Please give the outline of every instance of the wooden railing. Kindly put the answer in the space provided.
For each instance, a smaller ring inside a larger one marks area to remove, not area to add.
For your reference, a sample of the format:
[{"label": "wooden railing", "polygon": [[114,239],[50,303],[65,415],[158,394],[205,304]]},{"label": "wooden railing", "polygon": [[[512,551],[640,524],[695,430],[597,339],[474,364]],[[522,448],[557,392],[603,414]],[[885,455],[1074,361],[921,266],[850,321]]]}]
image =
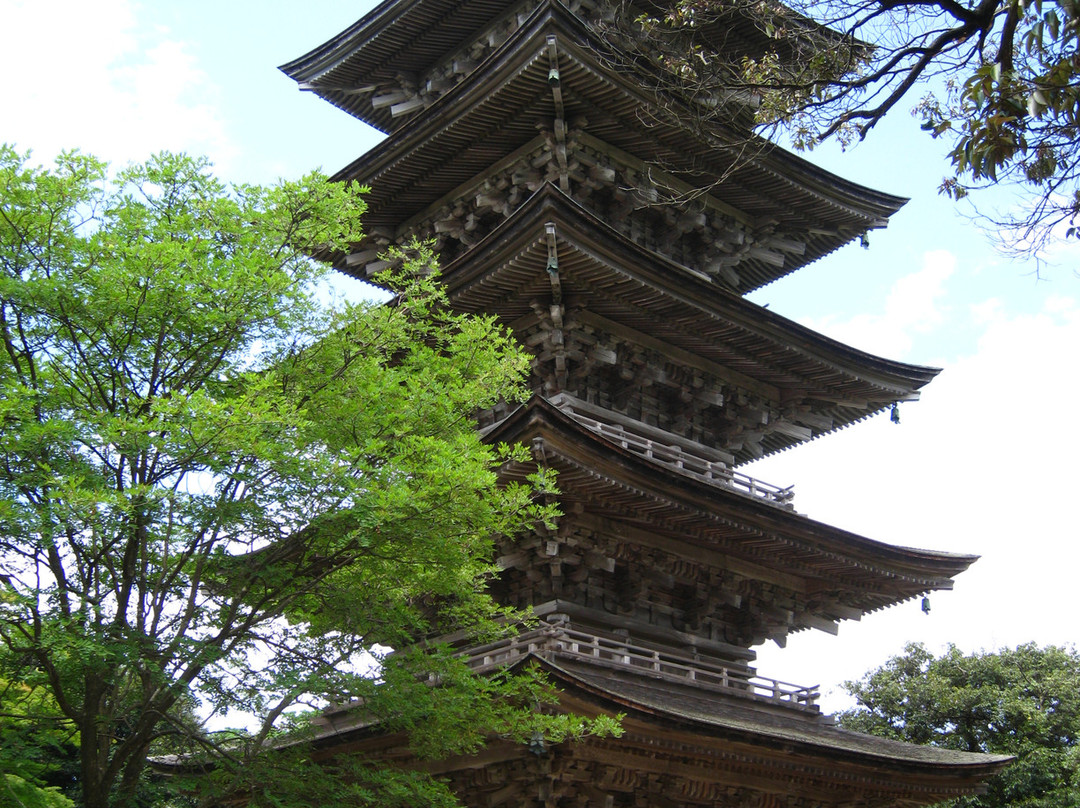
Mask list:
[{"label": "wooden railing", "polygon": [[510,639],[471,649],[466,660],[470,668],[479,672],[495,667],[508,665],[531,653],[553,661],[560,658],[581,661],[611,669],[627,670],[654,678],[693,685],[698,688],[755,700],[761,700],[814,713],[820,712],[816,701],[820,695],[817,687],[804,687],[753,674],[748,669],[699,660],[669,652],[650,649],[625,641],[602,637],[560,626],[549,626],[520,634]]},{"label": "wooden railing", "polygon": [[609,424],[574,411],[571,416],[584,426],[600,434],[627,449],[657,462],[709,483],[731,487],[758,498],[789,508],[793,508],[794,486],[781,487],[762,481],[732,469],[725,462],[710,460],[685,450],[681,446],[662,443],[637,434],[618,424]]}]

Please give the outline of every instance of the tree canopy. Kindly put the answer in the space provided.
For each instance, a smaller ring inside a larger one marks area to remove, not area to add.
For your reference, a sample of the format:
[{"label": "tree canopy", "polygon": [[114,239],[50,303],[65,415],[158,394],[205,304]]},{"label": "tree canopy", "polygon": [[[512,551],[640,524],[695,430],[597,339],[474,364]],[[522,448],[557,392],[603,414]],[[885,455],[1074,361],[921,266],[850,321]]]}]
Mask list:
[{"label": "tree canopy", "polygon": [[951,646],[938,658],[918,644],[910,644],[906,650],[860,680],[844,685],[857,702],[857,707],[838,716],[842,727],[895,739],[965,751],[1014,755],[1018,759],[989,783],[986,794],[961,798],[955,802],[974,808],[1075,808],[1080,802],[1080,655],[1073,649],[1029,644],[994,652],[966,654]]},{"label": "tree canopy", "polygon": [[[286,753],[258,766],[267,749],[281,749],[284,727],[304,728],[294,710],[365,698],[368,713],[391,729],[411,729],[418,754],[473,750],[490,735],[532,733],[544,689],[527,677],[470,677],[448,652],[385,658],[375,677],[363,667],[373,643],[399,647],[447,627],[494,632],[504,615],[485,594],[493,540],[554,516],[541,495],[551,482],[538,475],[531,486],[497,484],[496,467],[524,450],[484,445],[472,425],[475,410],[522,397],[527,359],[492,320],[450,314],[434,279],[433,257],[421,248],[404,257],[407,272],[382,279],[398,291],[393,305],[327,303],[314,285],[327,269],[309,258],[356,242],[364,206],[360,191],[315,175],[269,187],[225,186],[202,160],[164,153],[114,175],[92,157],[65,153],[51,169],[30,166],[26,154],[0,149],[0,567],[0,683],[19,683],[23,707],[4,714],[0,729],[47,725],[78,747],[79,803],[87,808],[138,804],[145,793],[148,757],[176,755],[213,773],[199,782],[262,804],[265,785],[274,781],[276,805],[288,800]],[[441,804],[450,800],[437,784],[360,767],[344,779],[319,781],[352,804]],[[292,789],[310,800],[319,787],[309,771]],[[249,721],[245,732],[211,732],[238,715]],[[581,727],[553,720],[542,728],[557,734]],[[19,776],[37,789],[49,784],[29,769]],[[417,671],[438,676],[440,688],[419,681]]]},{"label": "tree canopy", "polygon": [[[650,42],[644,50],[667,78],[666,87],[692,97],[696,108],[731,121],[733,105],[749,107],[759,127],[784,125],[796,147],[807,148],[834,135],[846,143],[864,137],[882,118],[900,106],[916,112],[931,136],[949,139],[952,173],[942,182],[941,191],[957,199],[989,185],[1010,184],[1020,191],[1017,207],[993,222],[1007,228],[1011,246],[1032,252],[1056,235],[1077,236],[1076,218],[1080,211],[1080,8],[1071,0],[797,0],[677,0],[636,21]],[[756,28],[756,37],[726,35],[740,26]]]}]

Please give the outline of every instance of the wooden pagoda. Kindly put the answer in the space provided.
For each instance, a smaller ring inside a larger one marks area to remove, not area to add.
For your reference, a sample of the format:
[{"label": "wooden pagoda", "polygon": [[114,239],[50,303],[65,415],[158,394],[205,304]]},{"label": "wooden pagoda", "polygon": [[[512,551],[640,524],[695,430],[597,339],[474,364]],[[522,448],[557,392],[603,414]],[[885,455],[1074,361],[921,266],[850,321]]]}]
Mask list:
[{"label": "wooden pagoda", "polygon": [[[496,595],[506,604],[533,609],[541,624],[509,641],[461,649],[479,673],[494,666],[542,665],[562,692],[563,708],[587,715],[623,713],[625,735],[540,749],[495,742],[480,755],[428,764],[471,806],[744,806],[751,808],[924,805],[977,790],[1007,759],[912,746],[845,732],[819,712],[816,691],[758,676],[751,646],[808,628],[835,632],[840,622],[950,585],[975,558],[887,545],[811,520],[793,510],[792,491],[744,476],[738,465],[836,430],[917,395],[938,371],[872,356],[813,332],[744,299],[745,294],[811,262],[884,223],[905,201],[844,181],[783,150],[753,140],[737,112],[726,125],[683,126],[677,113],[686,98],[657,95],[643,65],[613,58],[603,24],[634,9],[600,0],[388,0],[331,41],[281,68],[301,85],[390,136],[337,176],[371,185],[366,240],[341,260],[341,269],[362,278],[382,268],[385,248],[418,237],[436,241],[451,302],[462,311],[494,313],[533,352],[532,399],[524,406],[484,412],[479,425],[492,440],[529,444],[536,462],[557,470],[564,516],[555,531],[507,538],[499,549]],[[327,714],[320,744],[329,751],[353,750],[407,760],[404,739],[383,734],[344,712]],[[723,34],[731,47],[754,48],[757,34],[735,19]]]}]

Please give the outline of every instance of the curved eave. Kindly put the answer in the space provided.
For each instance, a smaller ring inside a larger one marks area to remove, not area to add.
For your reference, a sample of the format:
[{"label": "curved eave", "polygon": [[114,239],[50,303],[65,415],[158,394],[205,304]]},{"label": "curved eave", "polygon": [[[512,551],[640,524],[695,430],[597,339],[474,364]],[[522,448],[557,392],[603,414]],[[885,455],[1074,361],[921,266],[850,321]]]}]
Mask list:
[{"label": "curved eave", "polygon": [[[515,674],[536,666],[557,691],[559,711],[581,716],[621,715],[621,737],[590,737],[557,746],[559,759],[565,762],[594,759],[598,753],[609,767],[639,770],[646,759],[652,768],[665,767],[676,780],[692,771],[695,783],[737,783],[763,793],[797,793],[814,798],[821,805],[843,805],[856,792],[872,804],[918,806],[983,791],[983,783],[1015,759],[1010,756],[970,753],[912,744],[846,731],[804,714],[747,710],[734,698],[718,697],[713,693],[672,692],[670,687],[639,678],[635,681],[570,667],[531,652],[506,669]],[[420,767],[432,774],[452,778],[457,771],[537,760],[524,743],[493,739],[478,756],[459,756],[419,763],[410,752],[406,733],[392,730],[356,705],[345,705],[325,711],[312,722],[312,737],[278,746],[310,745],[316,760],[334,757],[346,750],[394,763]],[[189,759],[173,756],[152,761],[155,768],[167,774],[193,770]],[[701,762],[691,769],[686,765],[691,759]],[[566,783],[577,781],[568,772]]]},{"label": "curved eave", "polygon": [[[536,135],[535,119],[554,115],[547,78],[547,67],[530,71],[529,67],[542,58],[540,42],[534,42],[532,51],[507,46],[537,27],[523,28],[459,84],[385,140],[332,176],[337,181],[357,181],[374,187],[368,198],[368,222],[395,227]],[[478,151],[469,151],[483,137],[498,132],[497,141]],[[538,105],[542,108],[522,120],[525,111]],[[423,188],[412,187],[423,178]]]},{"label": "curved eave", "polygon": [[[550,184],[538,192],[467,254],[445,267],[443,276],[452,306],[464,311],[497,313],[506,324],[529,322],[533,301],[551,299],[551,280],[547,267],[549,245],[546,226],[553,224],[558,247],[560,287],[564,302],[582,310],[575,316],[602,330],[609,320],[672,346],[674,363],[704,360],[731,386],[765,397],[776,405],[805,405],[831,420],[831,426],[814,426],[815,438],[857,422],[901,400],[910,400],[940,371],[874,356],[840,343],[729,292],[621,236]],[[804,440],[779,430],[768,432],[761,446],[767,455],[799,444]]]},{"label": "curved eave", "polygon": [[[333,89],[393,80],[398,73],[421,74],[516,4],[500,0],[386,0],[336,36],[278,68],[296,82],[304,84],[356,117],[371,118],[370,110],[361,111],[352,94]],[[723,25],[709,25],[701,31],[713,47],[733,47],[738,53],[761,54],[776,42],[768,37],[746,15],[734,15]],[[655,5],[652,10],[659,13],[662,9]]]},{"label": "curved eave", "polygon": [[[707,333],[718,320],[760,340],[763,353],[796,355],[817,366],[815,370],[784,370],[782,358],[768,361],[776,368],[776,376],[758,376],[764,384],[798,387],[811,384],[804,377],[834,375],[830,381],[819,381],[818,392],[843,395],[846,388],[853,398],[873,393],[891,399],[912,395],[934,378],[941,369],[901,362],[870,354],[825,336],[728,291],[676,263],[638,245],[589,212],[550,183],[539,190],[476,246],[444,268],[443,277],[453,305],[466,310],[496,312],[507,322],[530,311],[529,300],[536,290],[524,288],[519,272],[531,273],[540,279],[539,288],[549,287],[546,266],[547,251],[545,224],[556,223],[556,239],[579,255],[579,263],[589,263],[643,291],[639,301],[627,300],[653,316],[652,329],[662,334],[674,310],[693,318],[694,325],[677,345],[708,357],[708,342],[690,335]],[[560,275],[572,275],[576,264],[560,257]],[[605,283],[598,295],[613,287]]]},{"label": "curved eave", "polygon": [[[750,712],[731,699],[719,698],[712,693],[674,699],[665,687],[634,686],[624,680],[575,670],[536,654],[527,654],[511,666],[510,672],[538,665],[558,688],[562,708],[577,715],[622,714],[624,731],[654,740],[656,731],[679,731],[683,743],[702,744],[719,742],[737,744],[760,761],[773,754],[817,759],[820,767],[815,773],[829,773],[838,762],[865,766],[863,782],[886,781],[892,773],[904,777],[896,784],[905,790],[924,792],[934,786],[971,793],[977,790],[979,782],[994,775],[1015,759],[1011,756],[964,752],[897,741],[844,730],[810,715]],[[354,703],[327,709],[312,721],[312,736],[277,744],[278,749],[309,745],[330,755],[343,744],[357,744],[373,753],[394,746],[394,740],[407,745],[407,736],[401,731],[388,732],[383,722],[364,712],[362,704]],[[165,773],[202,771],[204,763],[182,755],[155,756],[150,765]],[[922,776],[913,781],[912,772]],[[363,744],[366,738],[376,743]]]},{"label": "curved eave", "polygon": [[370,226],[395,227],[535,137],[537,120],[551,121],[556,114],[548,81],[547,36],[557,36],[567,121],[581,115],[591,119],[585,131],[638,158],[677,166],[693,157],[704,160],[715,179],[723,178],[712,194],[754,222],[779,221],[782,226],[817,234],[817,242],[801,260],[756,281],[754,289],[834,250],[870,228],[880,227],[906,200],[845,181],[779,148],[762,143],[762,153],[732,169],[733,155],[727,150],[702,141],[681,127],[643,125],[639,114],[650,102],[630,81],[605,71],[588,45],[589,31],[562,6],[550,0],[464,80],[395,132],[394,136],[336,174],[336,180],[356,180],[373,186],[367,220]]},{"label": "curved eave", "polygon": [[[731,488],[705,483],[628,450],[590,431],[540,397],[534,397],[484,436],[491,442],[521,443],[534,446],[540,461],[558,470],[565,497],[591,498],[591,509],[607,510],[613,518],[638,520],[650,530],[789,576],[791,585],[805,593],[828,593],[865,613],[899,603],[935,589],[952,589],[952,578],[969,567],[979,557],[890,545],[822,523]],[[824,605],[821,614],[831,619],[844,619]],[[791,630],[810,627],[796,623]]]},{"label": "curved eave", "polygon": [[341,33],[296,59],[279,66],[280,70],[304,88],[313,91],[344,111],[385,132],[390,130],[389,112],[374,117],[367,97],[355,91],[357,86],[393,81],[398,74],[415,75],[423,72],[498,15],[505,13],[509,4],[504,0],[441,0],[386,0]]},{"label": "curved eave", "polygon": [[[508,77],[499,73],[510,65],[519,71],[539,58],[545,59],[540,84],[547,92],[546,36],[563,34],[558,43],[560,57],[572,58],[571,73],[562,75],[562,87],[573,87],[574,69],[578,70],[577,78],[587,79],[597,92],[618,93],[617,111],[621,113],[619,123],[623,128],[640,129],[642,125],[637,112],[653,103],[632,81],[612,73],[595,60],[595,52],[601,45],[590,30],[557,0],[546,0],[533,13],[529,22],[522,26],[465,79],[395,133],[395,137],[339,172],[340,179],[353,179],[362,167],[365,181],[372,180],[386,161],[378,154],[403,141],[423,143],[440,130],[459,125],[471,114],[472,107]],[[908,200],[850,182],[776,146],[759,141],[760,154],[746,160],[735,173],[765,172],[775,175],[775,180],[818,196],[820,201],[862,218],[866,227],[878,226]],[[672,161],[689,153],[722,162],[714,167],[718,177],[730,167],[714,145],[693,139],[683,127],[650,124],[640,142],[660,140],[658,133],[683,141],[671,145]],[[757,181],[762,177],[754,176],[753,193],[760,194]],[[729,178],[730,184],[745,182],[745,178]],[[691,142],[697,146],[688,153],[685,148]],[[738,144],[745,148],[745,140],[740,134]]]},{"label": "curved eave", "polygon": [[[771,750],[788,758],[802,757],[804,773],[849,779],[852,774],[836,771],[836,764],[854,764],[864,767],[863,782],[891,782],[892,787],[923,794],[940,789],[952,796],[978,791],[981,781],[997,773],[1015,758],[1010,756],[963,752],[913,744],[846,731],[822,722],[791,717],[748,715],[744,710],[732,709],[728,701],[703,694],[700,698],[673,699],[661,689],[654,690],[646,685],[636,687],[612,677],[590,676],[536,656],[525,664],[539,664],[564,692],[563,706],[587,714],[597,711],[625,714],[624,727],[633,733],[636,725],[658,725],[687,733],[688,738],[712,738],[745,745],[748,749]],[[903,779],[891,781],[894,774]]]}]

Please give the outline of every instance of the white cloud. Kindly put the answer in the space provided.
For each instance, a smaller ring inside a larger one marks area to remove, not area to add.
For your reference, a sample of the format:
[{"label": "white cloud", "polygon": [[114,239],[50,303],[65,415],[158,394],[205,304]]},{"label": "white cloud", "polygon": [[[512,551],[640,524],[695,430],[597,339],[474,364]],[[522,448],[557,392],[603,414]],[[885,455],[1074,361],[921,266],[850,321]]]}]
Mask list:
[{"label": "white cloud", "polygon": [[1052,294],[1047,297],[1045,308],[1048,313],[1062,314],[1068,318],[1075,318],[1078,306],[1077,302],[1074,298],[1056,294]]},{"label": "white cloud", "polygon": [[[757,465],[747,471],[781,484],[796,483],[796,508],[812,517],[890,543],[945,551],[980,554],[982,558],[956,580],[956,592],[931,595],[932,612],[925,616],[914,602],[842,626],[838,639],[815,631],[794,637],[787,651],[762,650],[761,673],[805,683],[821,681],[831,686],[877,666],[909,641],[922,641],[935,648],[951,641],[970,651],[1030,641],[1061,644],[1076,641],[1074,609],[1068,608],[1080,559],[1080,536],[1073,504],[1080,489],[1080,436],[1070,412],[1080,393],[1080,305],[1074,298],[1056,294],[1046,296],[1035,313],[1009,313],[1007,300],[991,299],[965,307],[972,319],[963,325],[979,335],[971,353],[948,360],[942,375],[926,388],[921,402],[903,406],[899,427],[880,417]],[[927,261],[940,270],[893,292],[883,315],[854,318],[865,324],[906,329],[905,334],[935,323],[942,301],[927,306],[918,289],[934,292],[948,262]],[[893,308],[905,298],[913,303],[911,317]]]},{"label": "white cloud", "polygon": [[978,325],[986,325],[1001,317],[1004,309],[1004,304],[1002,300],[998,298],[993,298],[975,303],[969,304],[969,312],[974,323]]},{"label": "white cloud", "polygon": [[956,269],[956,259],[951,253],[942,250],[925,253],[921,270],[901,278],[891,289],[882,312],[874,314],[864,313],[843,321],[830,316],[818,319],[812,318],[804,321],[807,326],[867,351],[892,358],[903,358],[911,351],[913,334],[926,333],[942,322],[948,312],[942,307],[946,292],[945,283]]},{"label": "white cloud", "polygon": [[184,43],[170,40],[168,31],[140,28],[136,6],[127,0],[103,0],[99,2],[0,0],[0,15],[6,21],[0,39],[0,68],[8,79],[0,85],[0,105],[7,119],[0,137],[22,149],[33,149],[38,159],[45,162],[62,149],[78,148],[122,165],[163,149],[212,154],[220,165],[235,154],[215,105],[217,92]]}]

